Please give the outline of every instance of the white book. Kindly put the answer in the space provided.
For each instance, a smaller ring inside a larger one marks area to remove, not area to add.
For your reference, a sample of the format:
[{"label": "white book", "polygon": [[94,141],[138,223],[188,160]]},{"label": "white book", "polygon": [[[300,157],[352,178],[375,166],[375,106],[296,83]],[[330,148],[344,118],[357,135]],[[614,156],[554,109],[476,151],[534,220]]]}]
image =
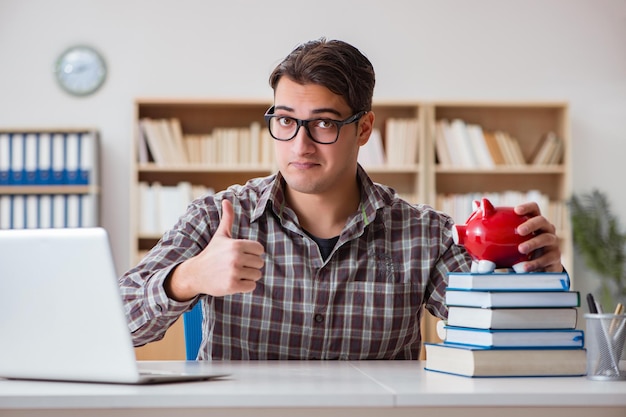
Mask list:
[{"label": "white book", "polygon": [[178,118],[172,118],[165,122],[170,124],[169,125],[170,138],[174,146],[173,147],[175,150],[177,157],[177,162],[183,164],[189,163],[189,156],[188,156],[184,141],[184,137],[181,123]]},{"label": "white book", "polygon": [[567,291],[570,287],[570,279],[567,272],[543,272],[521,273],[510,272],[494,273],[472,273],[454,272],[448,274],[448,289],[475,290],[500,290],[515,291],[542,290]]},{"label": "white book", "polygon": [[244,165],[250,165],[252,162],[251,147],[251,143],[250,129],[248,128],[237,129],[238,149],[239,153],[237,157],[237,164]]},{"label": "white book", "polygon": [[150,153],[148,149],[148,146],[145,132],[141,127],[139,121],[135,123],[136,136],[137,140],[136,146],[137,152],[137,163],[144,164],[150,162]]},{"label": "white book", "polygon": [[250,147],[251,163],[257,165],[261,163],[261,124],[258,122],[252,122],[249,129],[250,131]]},{"label": "white book", "polygon": [[406,151],[404,154],[404,163],[409,166],[417,163],[419,159],[419,145],[421,140],[419,132],[419,121],[416,117],[403,120],[406,125]]},{"label": "white book", "polygon": [[446,139],[444,135],[442,122],[438,121],[435,125],[435,148],[438,164],[442,167],[448,167],[452,166],[452,162]]},{"label": "white book", "polygon": [[454,290],[450,288],[446,290],[445,299],[445,303],[450,306],[460,306],[490,308],[497,308],[504,307],[508,308],[519,307],[578,307],[580,304],[580,297],[579,292],[575,291],[480,291]]},{"label": "white book", "polygon": [[583,330],[569,329],[482,329],[466,327],[445,326],[445,343],[468,345],[497,348],[520,348],[524,347],[537,348],[541,347],[560,348],[582,348],[584,344]]},{"label": "white book", "polygon": [[463,148],[459,146],[457,142],[456,137],[448,120],[443,119],[439,121],[447,146],[450,156],[453,167],[458,168],[466,167],[465,158],[463,155]]},{"label": "white book", "polygon": [[171,164],[168,147],[165,139],[164,139],[158,122],[149,118],[142,118],[139,122],[140,127],[143,131],[150,153],[154,159],[154,163],[158,165],[166,165]]},{"label": "white book", "polygon": [[460,155],[462,163],[462,167],[469,168],[477,168],[479,165],[475,150],[467,131],[466,125],[464,121],[460,119],[455,119],[451,121],[450,126],[451,132]]},{"label": "white book", "polygon": [[146,182],[143,181],[138,183],[139,213],[140,213],[138,226],[140,235],[154,235],[160,232],[157,220],[157,215],[156,192],[155,188]]},{"label": "white book", "polygon": [[263,158],[262,156],[263,165],[268,166],[273,165],[275,156],[274,155],[274,143],[273,145],[274,140],[271,136],[268,130],[262,130],[262,150]]},{"label": "white book", "polygon": [[469,138],[480,168],[494,168],[495,164],[487,145],[481,125],[471,124],[466,124],[466,130]]},{"label": "white book", "polygon": [[157,204],[159,208],[159,216],[158,220],[159,228],[159,232],[163,233],[174,226],[185,211],[187,206],[191,200],[191,184],[187,183],[182,183],[176,186],[161,186],[157,194]]},{"label": "white book", "polygon": [[477,328],[482,329],[550,329],[563,328],[572,329],[576,327],[577,321],[577,309],[572,307],[564,308],[484,308],[453,306],[449,306],[447,323],[449,326]]}]

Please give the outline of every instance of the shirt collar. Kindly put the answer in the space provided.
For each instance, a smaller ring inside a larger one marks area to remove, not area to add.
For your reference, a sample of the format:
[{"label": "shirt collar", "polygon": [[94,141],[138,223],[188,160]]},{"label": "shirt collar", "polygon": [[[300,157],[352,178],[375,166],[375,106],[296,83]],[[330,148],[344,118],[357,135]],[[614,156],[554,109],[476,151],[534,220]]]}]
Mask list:
[{"label": "shirt collar", "polygon": [[[361,219],[365,225],[369,224],[375,219],[377,210],[390,203],[393,196],[376,186],[360,164],[357,167],[357,176],[361,189],[361,200],[359,210],[361,213]],[[271,207],[277,216],[281,217],[286,204],[284,189],[285,185],[284,177],[279,171],[270,182],[270,186],[263,190],[257,205],[251,219],[252,223],[262,216],[265,211]]]}]

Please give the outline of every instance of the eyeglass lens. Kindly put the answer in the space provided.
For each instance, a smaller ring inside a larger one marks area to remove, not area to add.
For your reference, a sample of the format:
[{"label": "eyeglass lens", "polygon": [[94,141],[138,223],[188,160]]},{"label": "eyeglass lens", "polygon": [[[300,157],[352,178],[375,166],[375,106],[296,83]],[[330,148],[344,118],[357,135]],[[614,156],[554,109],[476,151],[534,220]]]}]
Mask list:
[{"label": "eyeglass lens", "polygon": [[298,120],[290,117],[282,116],[272,116],[269,121],[269,125],[270,133],[276,138],[280,140],[289,140],[296,136],[300,126],[304,126],[310,136],[316,141],[323,143],[330,143],[335,142],[339,134],[340,124],[328,119],[317,119],[297,122]]}]

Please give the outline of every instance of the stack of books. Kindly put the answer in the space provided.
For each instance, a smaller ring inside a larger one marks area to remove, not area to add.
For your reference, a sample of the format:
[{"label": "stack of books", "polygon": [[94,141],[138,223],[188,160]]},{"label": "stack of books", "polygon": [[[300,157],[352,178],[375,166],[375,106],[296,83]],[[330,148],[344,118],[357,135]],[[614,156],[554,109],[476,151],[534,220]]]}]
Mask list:
[{"label": "stack of books", "polygon": [[473,377],[526,376],[584,376],[586,369],[586,352],[584,348],[584,332],[576,329],[580,292],[570,290],[570,280],[567,273],[530,273],[496,272],[487,274],[469,273],[450,273],[445,302],[449,309],[448,321],[439,329],[443,343],[426,343],[426,370]]}]

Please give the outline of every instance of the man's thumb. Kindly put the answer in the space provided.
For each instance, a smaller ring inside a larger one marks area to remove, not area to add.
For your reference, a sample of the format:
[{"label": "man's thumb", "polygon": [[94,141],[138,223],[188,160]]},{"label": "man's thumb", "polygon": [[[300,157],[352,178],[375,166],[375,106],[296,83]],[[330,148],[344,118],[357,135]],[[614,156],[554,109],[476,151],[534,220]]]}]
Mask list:
[{"label": "man's thumb", "polygon": [[232,204],[229,200],[224,199],[222,202],[222,217],[220,223],[216,232],[216,235],[221,235],[230,238],[232,237],[232,228],[234,220],[234,212]]}]

